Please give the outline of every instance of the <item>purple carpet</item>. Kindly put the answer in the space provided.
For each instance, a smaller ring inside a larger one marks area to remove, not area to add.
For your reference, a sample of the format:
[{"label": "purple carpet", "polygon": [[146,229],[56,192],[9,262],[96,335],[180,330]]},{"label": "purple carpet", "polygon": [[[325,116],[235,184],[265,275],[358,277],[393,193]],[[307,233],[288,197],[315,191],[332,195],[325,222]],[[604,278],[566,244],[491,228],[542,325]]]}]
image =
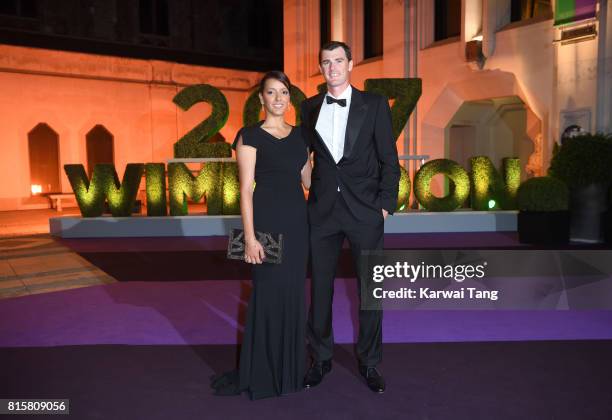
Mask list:
[{"label": "purple carpet", "polygon": [[[0,347],[27,346],[49,346],[95,344],[123,344],[138,345],[161,344],[237,344],[242,330],[249,287],[249,282],[225,280],[194,282],[127,282],[0,300]],[[385,311],[384,318],[384,343],[492,341],[612,339],[612,311],[406,311]],[[334,306],[334,332],[337,343],[353,343],[355,338],[356,284],[355,279],[337,279],[336,284]]]},{"label": "purple carpet", "polygon": [[[228,239],[224,237],[193,238],[178,238],[62,239],[61,242],[120,281],[114,284],[8,299],[0,301],[0,346],[47,346],[97,344],[163,345],[200,344],[235,344],[240,342],[250,287],[248,265],[226,259],[224,251]],[[384,342],[390,343],[612,339],[612,311],[386,311],[384,317]],[[439,248],[520,248],[515,232],[432,234],[394,234],[385,236],[385,247],[390,249]],[[334,331],[337,343],[354,343],[357,305],[356,281],[347,250],[341,257],[334,299]]]},{"label": "purple carpet", "polygon": [[[333,370],[317,388],[284,397],[252,402],[244,397],[214,397],[208,386],[209,375],[235,368],[250,288],[248,268],[224,258],[225,238],[143,238],[135,239],[71,240],[60,241],[117,279],[113,284],[0,300],[0,370],[6,379],[0,382],[0,394],[5,398],[70,398],[71,419],[187,419],[218,418],[231,419],[312,418],[383,419],[412,418],[434,420],[459,419],[612,419],[612,358],[612,311],[386,311],[384,315],[384,355],[380,368],[387,380],[387,393],[378,396],[366,389],[357,371],[352,346],[355,340],[356,284],[347,251],[341,257],[333,307],[336,343]],[[521,247],[513,233],[473,234],[386,235],[386,248],[490,248],[511,249]]]}]

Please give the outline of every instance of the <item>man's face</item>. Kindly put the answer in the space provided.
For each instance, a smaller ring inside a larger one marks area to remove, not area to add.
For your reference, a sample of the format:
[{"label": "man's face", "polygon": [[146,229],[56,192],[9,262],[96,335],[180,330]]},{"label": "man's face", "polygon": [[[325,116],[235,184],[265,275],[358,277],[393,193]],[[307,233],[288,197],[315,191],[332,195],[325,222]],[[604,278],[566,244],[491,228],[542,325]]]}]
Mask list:
[{"label": "man's face", "polygon": [[338,47],[330,51],[324,49],[321,54],[320,70],[324,77],[328,87],[337,87],[345,85],[348,85],[350,78],[350,73],[353,67],[353,61],[347,59],[345,51],[342,47]]}]

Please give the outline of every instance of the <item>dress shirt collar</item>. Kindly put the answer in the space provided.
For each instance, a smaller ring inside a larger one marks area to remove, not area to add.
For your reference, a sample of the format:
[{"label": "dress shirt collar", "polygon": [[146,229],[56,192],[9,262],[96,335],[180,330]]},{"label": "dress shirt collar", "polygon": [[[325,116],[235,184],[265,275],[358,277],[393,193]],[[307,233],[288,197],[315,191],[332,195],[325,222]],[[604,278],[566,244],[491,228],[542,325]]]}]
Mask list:
[{"label": "dress shirt collar", "polygon": [[335,99],[346,99],[347,101],[347,105],[349,104],[352,92],[352,86],[349,84],[347,88],[337,97],[333,96],[329,91],[325,94]]}]

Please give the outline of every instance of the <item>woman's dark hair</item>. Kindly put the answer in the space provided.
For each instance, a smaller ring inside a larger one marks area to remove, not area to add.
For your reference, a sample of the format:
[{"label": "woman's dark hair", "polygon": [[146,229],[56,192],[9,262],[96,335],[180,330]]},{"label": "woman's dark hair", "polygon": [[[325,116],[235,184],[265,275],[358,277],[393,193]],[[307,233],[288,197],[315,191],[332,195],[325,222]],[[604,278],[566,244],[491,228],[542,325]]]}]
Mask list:
[{"label": "woman's dark hair", "polygon": [[284,84],[289,91],[291,87],[290,81],[288,77],[284,72],[280,71],[268,71],[263,77],[260,82],[258,91],[261,95],[263,93],[266,81],[270,79],[274,79]]},{"label": "woman's dark hair", "polygon": [[319,62],[321,62],[321,57],[322,51],[326,50],[327,51],[331,51],[339,47],[343,48],[348,61],[352,61],[352,55],[350,47],[345,43],[340,41],[330,41],[322,46],[319,52]]}]

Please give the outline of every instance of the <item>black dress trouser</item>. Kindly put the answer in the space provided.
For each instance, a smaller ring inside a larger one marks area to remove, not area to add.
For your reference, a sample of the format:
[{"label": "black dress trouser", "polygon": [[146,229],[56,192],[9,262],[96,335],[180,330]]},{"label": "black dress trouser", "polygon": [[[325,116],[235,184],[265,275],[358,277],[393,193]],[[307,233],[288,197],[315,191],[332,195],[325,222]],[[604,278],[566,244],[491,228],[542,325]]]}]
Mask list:
[{"label": "black dress trouser", "polygon": [[[359,262],[362,250],[377,250],[383,248],[384,222],[381,211],[380,218],[371,223],[360,222],[353,216],[341,194],[338,193],[331,215],[320,224],[310,223],[310,248],[312,267],[311,300],[308,323],[308,341],[313,359],[318,362],[332,359],[333,352],[332,306],[334,289],[334,281],[339,257],[344,239],[348,239],[357,276],[359,295],[361,295],[361,284]],[[363,310],[359,309],[359,332],[356,350],[359,363],[364,366],[375,366],[382,360],[382,310]]]}]

